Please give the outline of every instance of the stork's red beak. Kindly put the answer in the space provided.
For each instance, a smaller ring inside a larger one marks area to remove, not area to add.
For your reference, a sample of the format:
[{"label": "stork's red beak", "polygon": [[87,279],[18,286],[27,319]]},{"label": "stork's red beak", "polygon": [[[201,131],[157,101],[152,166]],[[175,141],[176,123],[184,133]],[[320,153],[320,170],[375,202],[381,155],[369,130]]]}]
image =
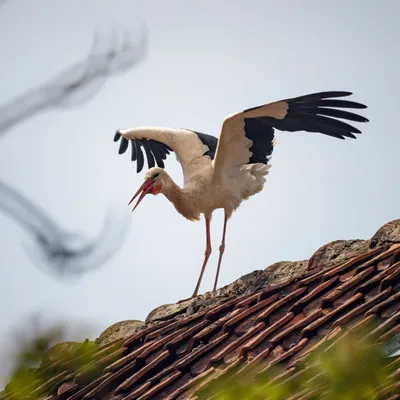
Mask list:
[{"label": "stork's red beak", "polygon": [[153,182],[150,180],[146,180],[141,186],[132,198],[128,204],[129,206],[133,201],[139,194],[141,191],[141,194],[136,204],[132,210],[132,212],[133,212],[145,196],[146,194],[150,193],[153,189]]}]

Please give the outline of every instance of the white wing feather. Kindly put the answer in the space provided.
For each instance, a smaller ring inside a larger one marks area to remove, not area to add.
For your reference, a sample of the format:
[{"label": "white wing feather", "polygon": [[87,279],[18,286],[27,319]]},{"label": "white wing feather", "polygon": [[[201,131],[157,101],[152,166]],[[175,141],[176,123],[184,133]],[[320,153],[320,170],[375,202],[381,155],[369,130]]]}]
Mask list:
[{"label": "white wing feather", "polygon": [[259,108],[234,114],[225,118],[223,123],[214,161],[213,160],[214,173],[217,177],[222,170],[228,172],[229,169],[238,170],[244,165],[248,163],[252,155],[250,149],[252,145],[252,141],[245,136],[245,118],[253,118],[270,116],[279,119],[283,119],[286,115],[288,108],[288,103],[284,101],[280,101],[267,104]]}]

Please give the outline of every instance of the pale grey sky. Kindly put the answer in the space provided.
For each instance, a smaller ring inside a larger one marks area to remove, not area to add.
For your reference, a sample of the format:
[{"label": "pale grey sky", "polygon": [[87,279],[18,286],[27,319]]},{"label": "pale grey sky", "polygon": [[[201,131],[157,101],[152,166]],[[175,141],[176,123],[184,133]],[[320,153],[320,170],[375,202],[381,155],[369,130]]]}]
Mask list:
[{"label": "pale grey sky", "polygon": [[[32,264],[21,246],[28,236],[11,220],[0,213],[1,254],[0,319],[1,345],[5,348],[12,327],[22,323],[33,313],[41,312],[46,318],[90,325],[94,337],[112,323],[126,319],[144,319],[153,308],[191,296],[203,258],[205,237],[204,222],[194,223],[184,220],[163,196],[147,197],[133,215],[126,204],[141,183],[146,169],[137,175],[128,155],[120,156],[112,139],[116,129],[147,125],[185,127],[218,136],[223,118],[228,114],[267,102],[323,90],[347,90],[355,93],[350,99],[369,105],[361,113],[371,120],[368,124],[357,124],[364,132],[357,139],[343,141],[317,134],[276,132],[278,141],[271,161],[272,167],[264,191],[243,204],[228,225],[226,250],[220,276],[221,287],[256,269],[262,269],[277,261],[307,259],[320,246],[332,240],[371,237],[382,224],[399,217],[400,188],[397,182],[400,170],[398,120],[400,12],[398,0],[339,0],[332,2],[318,0],[262,1],[106,0],[34,1],[10,0],[0,10],[0,75],[1,79],[0,104],[47,79],[87,54],[94,30],[106,22],[134,28],[144,22],[148,31],[149,48],[145,60],[129,72],[108,81],[99,95],[79,109],[46,112],[19,125],[0,140],[0,176],[36,202],[67,228],[94,235],[98,232],[105,211],[110,201],[126,213],[130,227],[129,235],[120,251],[102,268],[71,282],[58,281]],[[212,226],[213,252],[199,292],[212,290],[223,220],[221,210],[214,215]],[[182,182],[180,165],[170,156],[165,167],[178,183]]]}]

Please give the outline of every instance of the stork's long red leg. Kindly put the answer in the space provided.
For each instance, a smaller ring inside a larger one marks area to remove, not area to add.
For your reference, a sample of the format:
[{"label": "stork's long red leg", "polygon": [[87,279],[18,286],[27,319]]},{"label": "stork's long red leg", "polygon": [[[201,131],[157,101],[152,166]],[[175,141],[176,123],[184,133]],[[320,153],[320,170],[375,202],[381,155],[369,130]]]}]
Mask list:
[{"label": "stork's long red leg", "polygon": [[193,294],[192,297],[196,297],[198,293],[201,282],[207,263],[212,251],[211,245],[210,232],[210,224],[211,216],[209,217],[205,217],[206,225],[206,245],[205,256],[199,277]]},{"label": "stork's long red leg", "polygon": [[222,241],[220,246],[219,249],[220,252],[219,257],[217,268],[213,291],[216,291],[218,280],[220,269],[222,258],[225,248],[225,241],[226,231],[228,216],[225,214],[224,224],[223,231]]}]

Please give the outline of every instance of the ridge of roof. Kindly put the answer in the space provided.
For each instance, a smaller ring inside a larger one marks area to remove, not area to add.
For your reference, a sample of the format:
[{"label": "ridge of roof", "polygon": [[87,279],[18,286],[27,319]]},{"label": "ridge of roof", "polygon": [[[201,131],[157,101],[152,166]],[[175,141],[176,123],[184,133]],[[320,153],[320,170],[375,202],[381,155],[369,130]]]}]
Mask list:
[{"label": "ridge of roof", "polygon": [[[384,225],[369,241],[354,241],[349,245],[350,251],[346,256],[343,243],[337,241],[333,244],[340,247],[339,254],[324,259],[321,255],[328,250],[327,245],[321,247],[308,262],[301,261],[300,274],[293,274],[270,285],[268,279],[275,271],[257,271],[217,291],[214,296],[210,293],[178,303],[167,315],[153,314],[142,328],[132,335],[99,346],[92,358],[98,369],[95,377],[85,381],[83,372],[68,373],[61,365],[54,366],[50,360],[39,368],[54,368],[53,378],[47,384],[50,394],[48,400],[77,400],[83,399],[132,400],[161,399],[165,400],[192,399],[198,389],[216,379],[222,379],[228,371],[251,366],[261,360],[266,364],[266,369],[278,364],[284,369],[283,378],[288,379],[298,372],[297,366],[305,356],[345,329],[356,329],[374,320],[376,328],[368,334],[379,343],[399,331],[400,307],[400,219]],[[11,396],[4,392],[1,400],[12,400]]]}]

